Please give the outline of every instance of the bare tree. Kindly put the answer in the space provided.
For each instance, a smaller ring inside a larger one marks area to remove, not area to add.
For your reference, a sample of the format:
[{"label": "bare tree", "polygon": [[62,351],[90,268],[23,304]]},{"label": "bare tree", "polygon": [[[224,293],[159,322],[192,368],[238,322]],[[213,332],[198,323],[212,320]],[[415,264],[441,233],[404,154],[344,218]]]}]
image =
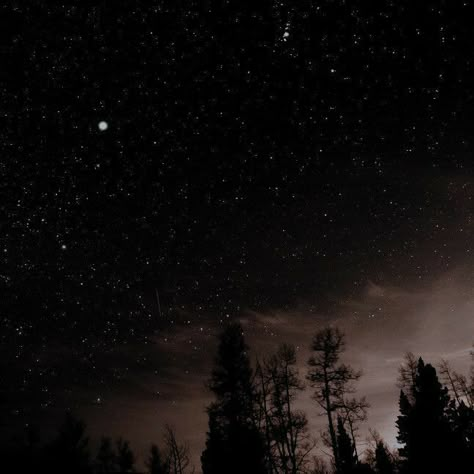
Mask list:
[{"label": "bare tree", "polygon": [[344,425],[347,425],[354,448],[356,456],[358,456],[357,447],[357,440],[358,424],[367,420],[367,411],[370,406],[364,397],[359,399],[353,398],[344,398],[342,408],[337,412]]},{"label": "bare tree", "polygon": [[262,366],[259,360],[257,359],[255,374],[255,379],[254,383],[256,388],[257,404],[258,410],[256,413],[256,418],[255,423],[260,432],[264,434],[265,446],[266,455],[265,453],[267,468],[270,474],[277,473],[277,467],[274,452],[274,441],[272,435],[271,405],[270,403],[271,391],[269,385],[269,379],[266,372],[266,368]]},{"label": "bare tree", "polygon": [[170,474],[182,474],[186,473],[188,468],[190,465],[189,452],[189,448],[187,444],[181,444],[177,441],[175,433],[172,427],[166,424],[164,438],[167,451],[167,463]]},{"label": "bare tree", "polygon": [[[469,353],[471,354],[472,362],[470,370],[470,386],[471,392],[473,395],[474,397],[474,349],[473,350]],[[473,349],[474,347],[473,345]]]},{"label": "bare tree", "polygon": [[383,440],[379,432],[375,429],[369,427],[369,434],[366,439],[366,448],[364,454],[365,459],[370,465],[375,466],[375,451],[378,444],[383,441]]},{"label": "bare tree", "polygon": [[344,335],[339,329],[328,327],[317,332],[313,338],[311,346],[313,353],[308,362],[308,369],[307,378],[314,389],[313,398],[322,409],[322,414],[327,416],[329,438],[335,465],[339,470],[339,460],[334,417],[345,407],[345,396],[355,391],[353,383],[361,377],[361,371],[356,371],[350,366],[340,362],[341,356],[345,349]]},{"label": "bare tree", "polygon": [[414,388],[416,384],[416,377],[417,373],[418,361],[415,356],[412,352],[407,352],[404,357],[404,361],[401,365],[399,369],[399,375],[397,381],[397,385],[404,393],[411,402],[414,398]]},{"label": "bare tree", "polygon": [[385,442],[379,433],[379,432],[374,429],[369,429],[369,435],[367,438],[367,447],[365,451],[365,462],[367,462],[377,474],[391,474],[395,472],[395,467],[398,461],[398,456],[397,451],[391,451],[389,447]]},{"label": "bare tree", "polygon": [[472,408],[474,407],[474,392],[467,377],[453,370],[446,360],[442,360],[440,367],[440,373],[442,381],[448,388],[455,401],[459,404],[463,401],[468,406]]},{"label": "bare tree", "polygon": [[325,461],[325,460],[317,456],[313,456],[312,465],[311,469],[309,470],[309,474],[329,474],[332,472]]},{"label": "bare tree", "polygon": [[150,448],[149,456],[145,464],[146,464],[149,474],[169,474],[169,467],[166,460],[164,460],[158,446],[154,443]]},{"label": "bare tree", "polygon": [[305,471],[309,455],[315,446],[315,442],[311,437],[308,431],[308,423],[305,413],[300,410],[296,410],[293,405],[297,394],[304,389],[304,385],[300,379],[296,366],[296,352],[294,346],[283,344],[274,355],[264,361],[263,367],[258,363],[257,370],[257,376],[260,380],[260,403],[264,424],[264,430],[267,441],[267,448],[269,452],[269,466],[272,472],[279,472],[287,474],[296,474]]}]

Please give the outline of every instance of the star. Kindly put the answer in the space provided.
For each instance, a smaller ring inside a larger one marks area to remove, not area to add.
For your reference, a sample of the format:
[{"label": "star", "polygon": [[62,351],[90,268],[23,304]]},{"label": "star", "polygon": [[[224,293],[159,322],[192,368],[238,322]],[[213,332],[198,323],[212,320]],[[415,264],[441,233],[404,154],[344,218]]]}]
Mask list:
[{"label": "star", "polygon": [[98,123],[98,127],[100,131],[106,131],[108,128],[108,123],[105,121],[101,121]]}]

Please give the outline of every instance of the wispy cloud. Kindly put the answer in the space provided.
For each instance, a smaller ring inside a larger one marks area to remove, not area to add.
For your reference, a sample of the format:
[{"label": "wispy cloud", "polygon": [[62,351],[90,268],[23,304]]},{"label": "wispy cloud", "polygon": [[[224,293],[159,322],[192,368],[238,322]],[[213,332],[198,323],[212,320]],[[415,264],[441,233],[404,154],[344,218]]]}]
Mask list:
[{"label": "wispy cloud", "polygon": [[[443,358],[450,360],[456,369],[467,372],[470,361],[469,351],[474,339],[474,294],[467,285],[464,272],[452,272],[430,285],[406,288],[369,282],[358,297],[344,300],[331,315],[315,312],[311,305],[302,304],[295,309],[260,312],[249,310],[242,315],[241,320],[253,357],[262,357],[274,351],[281,342],[288,342],[297,345],[299,370],[304,378],[311,337],[318,329],[328,324],[336,325],[345,331],[347,340],[346,359],[357,368],[363,368],[364,374],[358,386],[360,396],[366,396],[371,405],[368,425],[377,428],[391,445],[395,443],[398,390],[396,386],[397,371],[405,352],[411,351],[436,364]],[[130,373],[122,391],[114,391],[114,397],[99,411],[95,411],[92,426],[97,433],[109,426],[107,421],[117,405],[126,406],[127,417],[115,421],[117,430],[143,442],[143,449],[165,423],[173,423],[182,437],[190,441],[196,463],[203,445],[207,424],[205,409],[211,398],[205,387],[216,346],[216,335],[222,326],[214,321],[204,331],[192,324],[181,327],[168,334],[163,333],[147,349],[148,364]],[[324,425],[308,389],[298,402],[308,413],[313,430],[317,432]],[[136,357],[136,348],[124,348],[124,355]],[[139,430],[139,420],[145,422],[149,428]]]}]

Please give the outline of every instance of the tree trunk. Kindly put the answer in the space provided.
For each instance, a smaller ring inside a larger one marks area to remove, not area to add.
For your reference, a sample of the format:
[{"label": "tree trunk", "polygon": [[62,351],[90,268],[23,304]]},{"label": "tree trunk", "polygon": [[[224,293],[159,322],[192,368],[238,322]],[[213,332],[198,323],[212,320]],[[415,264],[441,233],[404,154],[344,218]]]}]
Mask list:
[{"label": "tree trunk", "polygon": [[328,377],[326,369],[324,369],[324,375],[325,391],[324,396],[326,404],[326,409],[328,420],[328,425],[331,441],[334,458],[336,468],[336,472],[339,472],[339,459],[337,445],[337,440],[332,417],[332,412],[330,396],[329,383]]}]

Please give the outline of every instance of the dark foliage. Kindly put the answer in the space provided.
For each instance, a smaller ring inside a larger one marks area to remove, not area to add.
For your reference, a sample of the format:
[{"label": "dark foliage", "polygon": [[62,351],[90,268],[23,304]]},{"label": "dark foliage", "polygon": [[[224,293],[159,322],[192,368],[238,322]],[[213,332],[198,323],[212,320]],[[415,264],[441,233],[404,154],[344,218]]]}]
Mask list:
[{"label": "dark foliage", "polygon": [[305,413],[295,407],[294,402],[299,393],[304,390],[304,385],[300,379],[297,366],[296,350],[294,346],[282,344],[272,356],[263,360],[263,364],[257,363],[256,374],[258,389],[259,413],[260,417],[259,424],[261,430],[265,437],[267,462],[270,471],[285,474],[294,474],[307,472],[310,455],[316,444],[308,428],[308,421]]},{"label": "dark foliage", "polygon": [[106,474],[114,472],[118,469],[116,468],[117,462],[117,456],[114,450],[111,439],[107,437],[102,437],[96,459],[96,469],[98,473],[102,474]]},{"label": "dark foliage", "polygon": [[131,449],[128,441],[119,438],[117,441],[117,464],[120,472],[125,473],[129,472],[133,472],[135,461],[135,457]]},{"label": "dark foliage", "polygon": [[355,454],[354,446],[350,437],[345,429],[344,425],[341,418],[338,418],[337,423],[337,444],[339,464],[337,470],[337,474],[350,474],[354,473],[356,468],[358,464],[358,460]]},{"label": "dark foliage", "polygon": [[153,444],[150,449],[149,457],[146,463],[148,470],[149,474],[168,474],[169,470],[169,465],[163,457],[157,445]]},{"label": "dark foliage", "polygon": [[402,458],[401,472],[409,474],[439,472],[448,472],[465,473],[472,472],[469,467],[470,461],[468,457],[466,442],[456,432],[456,427],[450,422],[449,415],[450,399],[447,388],[443,387],[439,381],[435,368],[430,364],[426,364],[420,357],[417,366],[411,402],[402,389],[400,396],[400,415],[397,420],[397,424],[399,432],[397,440],[403,445],[399,450]]},{"label": "dark foliage", "polygon": [[313,398],[326,415],[328,424],[328,442],[332,451],[335,466],[337,471],[341,469],[340,465],[338,443],[338,436],[335,425],[337,416],[342,412],[349,423],[351,434],[354,435],[356,417],[363,418],[367,404],[364,400],[348,399],[347,396],[355,391],[354,384],[362,374],[340,360],[345,350],[345,334],[336,328],[328,327],[319,331],[314,335],[311,345],[312,354],[308,361],[308,371],[307,378],[314,390]]},{"label": "dark foliage", "polygon": [[45,458],[43,461],[43,465],[48,468],[49,472],[61,474],[65,472],[73,474],[85,474],[92,471],[90,462],[89,441],[85,434],[85,425],[80,421],[75,419],[72,415],[68,414],[63,424],[60,428],[58,435],[50,445],[45,449]]},{"label": "dark foliage", "polygon": [[206,447],[201,457],[203,474],[238,473],[246,472],[253,473],[265,473],[265,449],[263,437],[255,423],[257,398],[252,381],[252,371],[248,355],[248,348],[244,340],[242,326],[235,324],[228,327],[221,335],[216,359],[209,386],[216,399],[208,408],[209,420],[209,429],[206,442]]},{"label": "dark foliage", "polygon": [[389,452],[383,442],[379,441],[376,445],[375,454],[375,470],[376,474],[395,474],[395,469],[394,464]]},{"label": "dark foliage", "polygon": [[[234,324],[226,328],[220,337],[215,365],[208,385],[216,400],[208,407],[209,423],[205,449],[201,457],[203,474],[434,474],[439,473],[472,474],[474,470],[474,431],[473,380],[456,373],[444,362],[441,367],[444,385],[440,381],[434,367],[409,353],[400,371],[399,415],[396,422],[398,428],[399,456],[391,452],[377,433],[371,430],[373,440],[364,458],[360,458],[356,448],[353,423],[364,418],[367,405],[343,396],[353,391],[352,382],[358,379],[358,373],[338,360],[344,346],[341,332],[329,330],[321,331],[313,341],[314,356],[310,365],[310,381],[317,390],[315,398],[323,409],[329,407],[330,419],[334,416],[334,443],[329,435],[326,444],[336,450],[331,469],[321,458],[308,456],[314,448],[307,426],[306,414],[292,408],[295,397],[305,388],[298,376],[294,347],[282,345],[276,354],[252,371],[241,325]],[[43,443],[38,427],[29,424],[23,435],[2,444],[0,452],[0,470],[7,473],[104,474],[136,472],[136,458],[127,440],[102,437],[97,446],[90,442],[82,422],[67,414],[55,437]],[[191,465],[188,445],[179,442],[172,427],[165,425],[162,450],[154,443],[144,463],[149,474],[191,474],[195,472]]]}]

